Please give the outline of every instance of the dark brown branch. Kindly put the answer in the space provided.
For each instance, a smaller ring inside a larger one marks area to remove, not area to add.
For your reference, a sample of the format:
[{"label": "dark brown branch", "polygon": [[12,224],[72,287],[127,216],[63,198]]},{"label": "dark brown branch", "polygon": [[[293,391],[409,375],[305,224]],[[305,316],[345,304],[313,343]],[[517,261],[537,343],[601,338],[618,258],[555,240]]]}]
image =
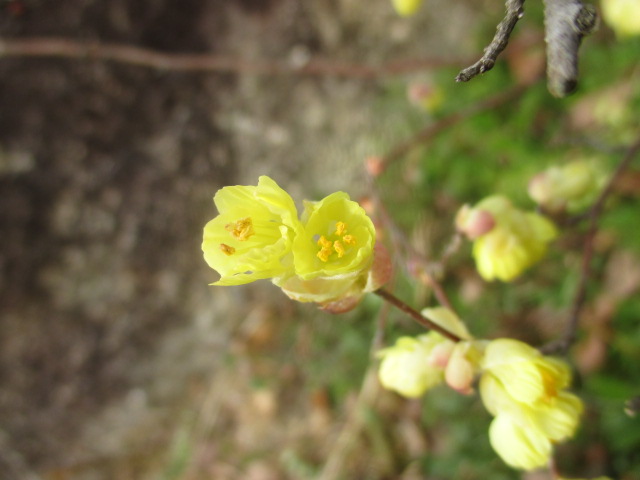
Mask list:
[{"label": "dark brown branch", "polygon": [[593,31],[597,26],[598,18],[595,8],[590,5],[585,5],[579,0],[544,0],[545,8],[545,40],[547,44],[547,66],[548,88],[551,94],[557,97],[563,97],[575,91],[578,81],[578,51],[583,37]]},{"label": "dark brown branch", "polygon": [[53,58],[67,58],[81,60],[93,60],[110,61],[148,68],[173,71],[233,73],[273,76],[294,74],[312,76],[330,76],[367,79],[373,79],[383,76],[399,75],[421,70],[456,65],[455,59],[423,59],[398,61],[376,66],[353,64],[341,64],[319,59],[312,59],[300,65],[284,61],[249,61],[209,54],[166,53],[133,46],[95,42],[81,42],[70,39],[54,38],[27,38],[23,39],[0,39],[0,58],[16,57]]},{"label": "dark brown branch", "polygon": [[506,48],[511,34],[517,22],[523,16],[524,10],[524,0],[506,0],[506,13],[504,18],[497,27],[495,36],[491,42],[485,49],[482,58],[470,67],[466,68],[459,73],[456,78],[456,82],[466,82],[478,75],[492,69],[500,53]]},{"label": "dark brown branch", "polygon": [[458,342],[462,340],[459,336],[453,333],[434,322],[428,319],[389,292],[383,289],[380,289],[373,292],[385,300],[408,315],[418,323],[427,328],[435,331],[454,342]]},{"label": "dark brown branch", "polygon": [[574,296],[565,332],[562,337],[541,347],[540,351],[546,354],[565,354],[577,338],[577,334],[581,313],[585,303],[587,286],[591,273],[591,263],[593,255],[593,244],[599,220],[605,203],[612,191],[615,183],[623,174],[631,162],[640,151],[640,136],[629,148],[625,154],[603,190],[589,212],[589,225],[584,242],[579,282]]}]

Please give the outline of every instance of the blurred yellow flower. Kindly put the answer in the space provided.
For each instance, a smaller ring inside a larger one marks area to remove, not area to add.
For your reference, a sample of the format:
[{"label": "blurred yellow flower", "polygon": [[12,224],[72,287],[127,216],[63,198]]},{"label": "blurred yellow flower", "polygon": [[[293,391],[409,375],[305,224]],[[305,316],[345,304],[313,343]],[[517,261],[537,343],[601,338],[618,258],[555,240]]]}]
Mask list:
[{"label": "blurred yellow flower", "polygon": [[445,380],[450,387],[464,394],[472,392],[471,385],[478,371],[485,342],[472,340],[463,322],[449,309],[442,307],[423,309],[422,315],[460,337],[462,341],[456,343],[435,332],[415,337],[400,337],[394,346],[382,350],[377,354],[382,360],[379,372],[379,377],[382,385],[407,397],[419,397],[429,389]]},{"label": "blurred yellow flower", "polygon": [[547,249],[547,243],[556,237],[557,231],[551,222],[537,213],[522,211],[514,207],[506,197],[496,195],[484,199],[473,207],[463,206],[456,218],[456,224],[458,229],[474,240],[473,253],[478,271],[484,279],[489,281],[497,279],[507,282],[513,280],[543,257]]},{"label": "blurred yellow flower", "polygon": [[594,162],[581,160],[572,162],[562,166],[553,166],[534,176],[529,183],[528,191],[531,198],[537,203],[549,211],[556,212],[566,210],[570,212],[575,212],[585,208],[593,202],[603,187],[606,180],[604,173]]},{"label": "blurred yellow flower", "polygon": [[[394,346],[381,350],[377,355],[382,359],[379,369],[379,380],[384,387],[394,391],[406,397],[415,398],[423,395],[426,391],[442,382],[443,378],[443,369],[429,362],[436,347],[444,341],[448,341],[434,331],[417,337],[400,337]],[[453,347],[453,342],[449,342]]]},{"label": "blurred yellow flower", "polygon": [[414,14],[419,9],[423,2],[423,0],[392,0],[393,6],[398,15],[403,16],[409,16]]},{"label": "blurred yellow flower", "polygon": [[636,0],[602,0],[601,4],[604,21],[614,30],[617,36],[624,37],[640,35],[640,1]]},{"label": "blurred yellow flower", "polygon": [[568,365],[561,360],[545,356],[530,346],[518,341],[509,339],[498,339],[489,343],[485,350],[482,362],[482,374],[480,382],[480,392],[484,405],[495,417],[490,428],[490,440],[494,449],[506,463],[515,468],[530,470],[544,466],[548,461],[552,452],[553,443],[572,437],[576,431],[583,408],[581,399],[563,390],[569,385],[571,377]]},{"label": "blurred yellow flower", "polygon": [[212,285],[240,285],[260,279],[276,277],[283,274],[290,268],[288,264],[293,260],[285,258],[290,254],[293,240],[302,227],[297,218],[297,212],[292,198],[270,178],[266,176],[261,176],[257,186],[227,186],[218,191],[214,197],[214,202],[220,214],[205,225],[202,248],[206,262],[221,275],[221,279]]}]

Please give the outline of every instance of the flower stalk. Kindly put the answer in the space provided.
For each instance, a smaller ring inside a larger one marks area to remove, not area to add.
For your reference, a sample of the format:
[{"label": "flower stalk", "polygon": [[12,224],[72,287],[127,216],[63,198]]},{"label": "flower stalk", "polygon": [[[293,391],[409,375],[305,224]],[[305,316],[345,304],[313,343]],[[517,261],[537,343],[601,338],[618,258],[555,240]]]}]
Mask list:
[{"label": "flower stalk", "polygon": [[418,311],[414,309],[385,289],[378,289],[373,292],[389,303],[405,313],[418,323],[428,329],[433,330],[450,340],[457,343],[463,339],[455,334],[436,323],[421,315]]}]

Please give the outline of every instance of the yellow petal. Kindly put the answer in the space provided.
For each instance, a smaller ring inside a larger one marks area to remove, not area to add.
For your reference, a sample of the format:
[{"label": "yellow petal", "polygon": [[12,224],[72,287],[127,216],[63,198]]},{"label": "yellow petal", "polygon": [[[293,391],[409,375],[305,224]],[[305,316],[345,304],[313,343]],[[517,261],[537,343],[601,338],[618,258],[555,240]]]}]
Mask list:
[{"label": "yellow petal", "polygon": [[514,421],[508,414],[499,415],[492,422],[489,431],[490,442],[493,448],[508,465],[514,468],[525,470],[533,470],[547,465],[552,451],[551,441],[540,431],[534,428],[524,428]]}]

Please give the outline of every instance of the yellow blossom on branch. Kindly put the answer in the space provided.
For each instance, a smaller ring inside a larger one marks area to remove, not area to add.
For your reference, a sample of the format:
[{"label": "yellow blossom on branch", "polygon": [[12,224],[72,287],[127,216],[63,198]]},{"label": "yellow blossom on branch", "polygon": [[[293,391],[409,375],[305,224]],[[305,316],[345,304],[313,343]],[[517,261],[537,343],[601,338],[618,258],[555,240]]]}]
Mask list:
[{"label": "yellow blossom on branch", "polygon": [[491,443],[494,449],[509,466],[525,470],[532,470],[543,466],[548,462],[553,450],[553,444],[571,438],[576,431],[583,408],[580,398],[564,390],[569,386],[571,377],[568,365],[559,359],[544,356],[533,348],[519,341],[508,339],[499,339],[491,342],[485,349],[480,384],[480,392],[484,405],[495,417],[489,431]]},{"label": "yellow blossom on branch", "polygon": [[394,391],[406,397],[413,398],[420,397],[429,389],[441,383],[444,377],[443,369],[434,362],[434,351],[438,345],[447,340],[434,331],[417,337],[399,337],[394,346],[378,351],[378,356],[382,359],[379,370],[379,378],[382,385],[386,388]]},{"label": "yellow blossom on branch", "polygon": [[205,259],[210,266],[221,274],[221,279],[213,285],[237,285],[284,274],[289,267],[286,258],[290,253],[293,240],[296,234],[301,228],[294,203],[290,196],[269,177],[261,175],[257,186],[227,186],[218,191],[214,197],[214,202],[219,212],[218,216],[205,225],[202,247]]},{"label": "yellow blossom on branch", "polygon": [[383,386],[404,396],[412,398],[421,396],[429,389],[445,381],[452,388],[464,394],[472,392],[471,385],[477,373],[485,342],[472,340],[463,322],[449,309],[442,307],[423,309],[422,315],[462,338],[463,341],[455,343],[436,332],[432,332],[416,337],[400,337],[394,346],[381,350],[377,355],[382,359],[379,371],[379,379]]},{"label": "yellow blossom on branch", "polygon": [[543,257],[546,252],[548,243],[556,237],[557,233],[556,229],[550,221],[535,212],[525,212],[514,207],[506,197],[495,195],[484,199],[473,207],[465,205],[456,216],[456,227],[474,241],[473,253],[478,271],[483,278],[489,281],[497,279],[507,282],[513,280]]},{"label": "yellow blossom on branch", "polygon": [[553,166],[534,176],[529,183],[528,191],[531,198],[537,203],[549,211],[556,212],[566,210],[570,212],[576,212],[586,207],[594,201],[605,184],[606,178],[604,174],[595,163],[582,160],[572,162],[562,166]]},{"label": "yellow blossom on branch", "polygon": [[387,281],[391,273],[391,263],[384,247],[375,244],[375,227],[363,209],[344,192],[336,192],[317,202],[305,202],[305,210],[300,221],[292,198],[270,178],[262,175],[257,186],[240,186],[226,187],[217,192],[214,200],[220,214],[205,226],[202,248],[206,262],[222,276],[214,285],[237,285],[268,278],[294,300],[319,303],[328,310],[336,313],[353,308],[364,293],[375,290]]},{"label": "yellow blossom on branch", "polygon": [[292,243],[293,271],[273,280],[289,297],[302,302],[314,302],[323,304],[337,301],[347,297],[358,299],[364,293],[378,288],[386,279],[376,279],[374,274],[377,270],[371,271],[374,264],[375,229],[371,220],[359,204],[351,200],[345,192],[336,192],[317,202],[305,202],[305,210],[301,218],[302,228]]}]

